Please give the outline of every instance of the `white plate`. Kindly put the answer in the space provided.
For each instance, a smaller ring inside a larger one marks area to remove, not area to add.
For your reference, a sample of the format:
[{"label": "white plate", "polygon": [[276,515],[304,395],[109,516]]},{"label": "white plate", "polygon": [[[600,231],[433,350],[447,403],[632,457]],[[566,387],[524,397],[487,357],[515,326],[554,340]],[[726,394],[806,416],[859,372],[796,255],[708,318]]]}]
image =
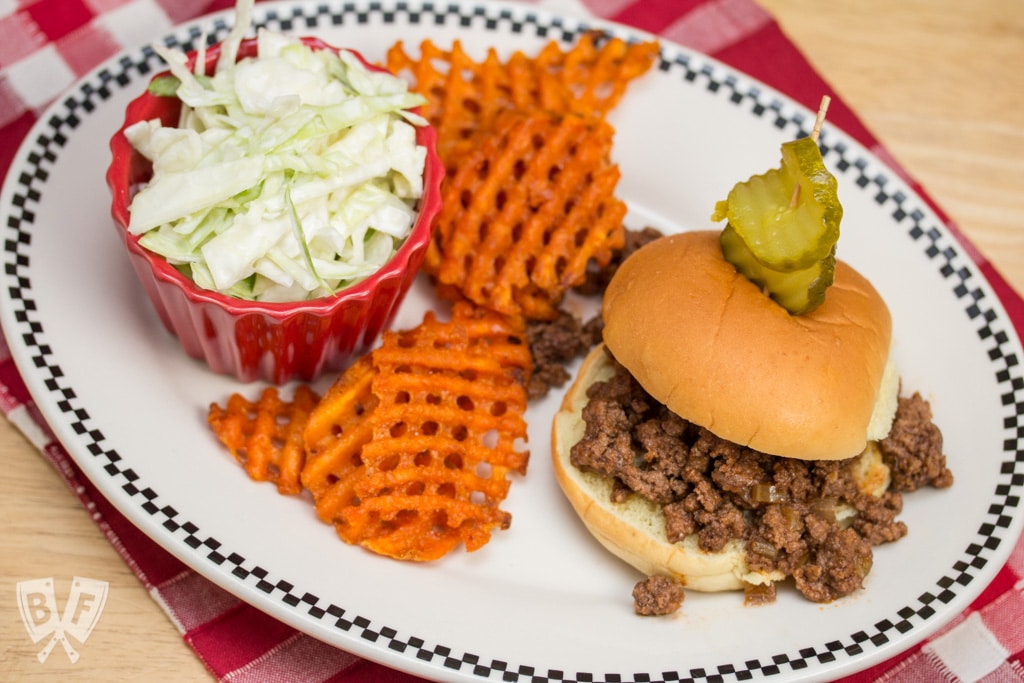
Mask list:
[{"label": "white plate", "polygon": [[[741,595],[689,595],[677,617],[646,619],[633,616],[630,592],[637,575],[596,547],[559,493],[549,468],[549,425],[560,391],[529,409],[532,460],[528,475],[515,481],[505,505],[515,521],[477,554],[460,552],[428,566],[393,562],[341,543],[304,500],[281,497],[272,486],[252,483],[216,442],[204,423],[207,405],[236,391],[258,391],[212,374],[184,356],[144,301],[110,220],[104,180],[108,139],[118,126],[124,105],[143,88],[158,62],[149,48],[125,53],[88,76],[42,117],[16,158],[0,199],[4,220],[2,324],[20,370],[45,416],[75,460],[116,507],[153,539],[217,584],[306,633],[391,666],[431,678],[524,681],[831,679],[888,658],[918,642],[964,609],[999,571],[1021,529],[1022,473],[1018,428],[1021,343],[1002,305],[968,253],[896,174],[841,132],[827,125],[821,138],[846,210],[840,256],[862,270],[888,299],[895,321],[895,351],[906,387],[930,398],[956,480],[953,489],[909,494],[902,517],[911,529],[906,540],[880,548],[865,590],[825,607],[784,592],[770,608],[743,608]],[[814,115],[773,91],[701,55],[664,43],[660,63],[632,87],[611,118],[618,130],[614,154],[623,171],[619,194],[631,205],[630,225],[653,224],[668,231],[708,227],[713,204],[738,180],[777,164],[780,143],[807,131]],[[459,37],[470,52],[534,50],[549,38],[572,40],[582,28],[578,20],[496,2],[355,1],[258,4],[258,15],[275,28],[318,35],[377,59],[399,38],[414,46],[429,35],[442,46]],[[414,326],[433,302],[428,285],[420,282],[399,314],[397,326]],[[177,42],[195,41],[204,27],[222,37],[231,16],[221,14],[174,31]],[[626,37],[630,30],[601,24]]]}]

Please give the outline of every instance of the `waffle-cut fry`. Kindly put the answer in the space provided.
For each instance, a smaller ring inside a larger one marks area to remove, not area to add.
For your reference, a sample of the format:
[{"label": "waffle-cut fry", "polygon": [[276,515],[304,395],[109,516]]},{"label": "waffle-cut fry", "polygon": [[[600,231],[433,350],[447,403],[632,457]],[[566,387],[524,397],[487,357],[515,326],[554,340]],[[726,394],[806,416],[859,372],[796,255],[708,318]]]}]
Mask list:
[{"label": "waffle-cut fry", "polygon": [[388,52],[386,66],[396,74],[403,75],[410,81],[410,86],[428,100],[421,108],[421,113],[437,131],[437,150],[440,158],[447,165],[455,147],[474,135],[480,128],[486,128],[497,112],[510,108],[512,104],[508,96],[509,87],[506,75],[495,51],[489,48],[485,60],[478,64],[467,55],[459,41],[454,42],[450,51],[445,51],[429,40],[422,42],[419,59],[415,59],[405,52],[402,41],[393,45]]},{"label": "waffle-cut fry", "polygon": [[292,401],[282,400],[276,388],[267,387],[255,403],[236,393],[230,396],[223,408],[215,402],[209,406],[208,422],[214,432],[253,480],[273,482],[280,493],[288,495],[301,493],[302,488],[300,477],[306,458],[303,437],[306,421],[319,400],[317,394],[307,386],[301,385],[296,388]]},{"label": "waffle-cut fry", "polygon": [[543,108],[554,111],[587,114],[605,115],[617,105],[623,96],[629,83],[648,71],[658,56],[659,46],[658,42],[628,43],[618,38],[604,39],[602,32],[592,31],[584,34],[570,50],[564,51],[553,41],[548,43],[534,60],[537,70],[545,72],[563,86],[544,93],[540,101]]},{"label": "waffle-cut fry", "polygon": [[361,473],[364,467],[360,457],[362,447],[372,439],[372,426],[368,418],[378,404],[378,399],[371,392],[372,380],[376,372],[372,364],[372,356],[364,355],[346,369],[328,390],[309,416],[303,436],[306,453],[306,463],[301,474],[301,482],[313,495],[315,501],[327,496],[351,498],[350,492],[336,485],[339,481],[354,482],[353,473]]},{"label": "waffle-cut fry", "polygon": [[447,179],[443,191],[443,206],[423,268],[437,280],[439,295],[451,298],[453,290],[474,303],[511,316],[521,316],[533,321],[553,319],[567,290],[584,282],[589,260],[603,268],[624,242],[625,204],[613,196],[620,175],[618,167],[610,162],[613,128],[601,119],[543,113],[523,114],[506,112],[497,119],[494,134],[463,158],[455,174]]},{"label": "waffle-cut fry", "polygon": [[602,119],[620,100],[630,82],[650,69],[660,49],[657,42],[631,44],[595,31],[585,33],[568,49],[552,40],[532,58],[518,51],[503,62],[493,48],[477,63],[456,40],[447,51],[428,40],[421,43],[419,58],[411,56],[400,41],[389,50],[385,64],[429,100],[422,111],[438,132],[438,152],[448,171],[443,187],[444,209],[423,266],[434,278],[438,296],[455,301],[465,299],[503,314],[535,320],[552,320],[566,291],[583,282],[589,260],[602,268],[623,244],[625,205],[613,197],[620,171],[609,161],[613,128]]},{"label": "waffle-cut fry", "polygon": [[503,110],[546,111],[602,117],[620,101],[630,81],[647,72],[658,55],[658,42],[631,43],[597,32],[587,32],[568,49],[551,40],[534,58],[517,51],[504,64],[492,48],[480,62],[474,61],[456,40],[447,51],[428,40],[421,43],[418,59],[407,53],[402,41],[393,45],[387,55],[385,65],[395,73],[406,78],[412,87],[429,100],[421,111],[438,132],[438,154],[449,169],[454,168],[456,158],[475,145],[470,139],[492,129],[494,121]]},{"label": "waffle-cut fry", "polygon": [[[356,451],[353,443],[340,449],[338,470],[323,469],[317,479],[334,482],[314,495],[319,516],[335,525],[340,538],[386,556],[414,562],[438,559],[462,543],[471,552],[487,543],[493,530],[507,528],[512,517],[498,507],[507,494],[509,472],[525,473],[529,453],[519,449],[526,439],[524,383],[532,368],[523,326],[492,312],[462,303],[454,306],[452,321],[442,323],[429,311],[420,326],[408,331],[384,333],[381,346],[372,353],[372,392],[379,402],[364,418],[372,427],[372,437]],[[358,392],[340,392],[341,413],[348,414]],[[314,420],[307,433],[316,443]]]}]

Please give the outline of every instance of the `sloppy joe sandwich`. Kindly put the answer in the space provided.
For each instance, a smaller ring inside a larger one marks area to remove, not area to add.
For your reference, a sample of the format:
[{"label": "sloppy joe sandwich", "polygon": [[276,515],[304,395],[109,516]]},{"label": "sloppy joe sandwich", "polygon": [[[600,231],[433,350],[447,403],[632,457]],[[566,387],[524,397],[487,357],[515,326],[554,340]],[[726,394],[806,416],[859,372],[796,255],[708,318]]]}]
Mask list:
[{"label": "sloppy joe sandwich", "polygon": [[[603,301],[604,341],[587,355],[554,420],[552,436],[553,469],[561,488],[586,527],[602,545],[652,579],[637,583],[633,600],[638,614],[664,614],[677,610],[683,591],[744,591],[748,603],[772,602],[780,584],[790,584],[812,602],[829,602],[862,588],[873,564],[873,546],[903,538],[908,528],[899,519],[903,493],[925,486],[946,487],[953,483],[929,404],[917,392],[902,397],[898,372],[890,357],[892,320],[884,300],[867,279],[835,256],[836,230],[811,259],[804,248],[767,250],[743,233],[743,213],[721,205],[715,215],[730,219],[725,230],[672,234],[645,245],[624,261],[608,285]],[[810,175],[817,184],[822,175],[787,168],[785,144],[779,197],[797,196],[802,186],[808,201],[829,202],[828,194],[802,182]],[[735,258],[738,233],[744,253]]]}]

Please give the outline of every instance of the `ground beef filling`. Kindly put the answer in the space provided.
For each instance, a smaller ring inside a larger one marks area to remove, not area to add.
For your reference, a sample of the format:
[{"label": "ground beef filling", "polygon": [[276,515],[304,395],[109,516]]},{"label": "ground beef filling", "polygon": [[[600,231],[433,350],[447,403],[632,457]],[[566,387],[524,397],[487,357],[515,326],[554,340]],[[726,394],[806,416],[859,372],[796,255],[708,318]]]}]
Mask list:
[{"label": "ground beef filling", "polygon": [[[930,405],[918,395],[901,399],[891,434],[879,444],[883,459],[892,471],[892,487],[880,498],[860,491],[853,476],[852,461],[804,461],[767,455],[724,440],[679,417],[649,396],[621,365],[610,380],[594,384],[587,392],[590,400],[583,413],[585,436],[571,450],[571,462],[580,469],[614,477],[613,498],[620,501],[636,493],[660,504],[665,512],[667,537],[673,542],[695,533],[700,547],[709,552],[721,551],[732,538],[745,542],[747,564],[755,571],[780,572],[793,578],[796,588],[811,601],[828,602],[859,589],[872,564],[872,545],[899,539],[908,532],[904,523],[896,519],[902,508],[902,493],[928,485],[941,488],[953,483],[944,459],[941,433],[931,421]],[[855,509],[853,519],[842,523],[834,512],[838,504]]]},{"label": "ground beef filling", "polygon": [[585,354],[601,340],[602,321],[599,315],[584,323],[578,318],[566,311],[560,309],[558,317],[550,321],[528,321],[527,326],[527,337],[533,361],[533,369],[527,388],[528,399],[532,401],[543,397],[552,389],[563,385],[572,377],[564,365]]},{"label": "ground beef filling", "polygon": [[[564,366],[585,354],[600,341],[604,323],[599,314],[584,322],[564,309],[560,309],[557,317],[552,320],[531,320],[527,322],[527,334],[533,360],[533,370],[527,389],[528,399],[532,401],[545,397],[551,389],[563,386],[572,377]],[[589,262],[585,281],[573,289],[582,296],[601,296],[621,263],[639,248],[664,235],[653,227],[646,227],[638,230],[624,229],[624,246],[615,253],[608,264],[603,267],[596,266],[593,261]]]},{"label": "ground beef filling", "polygon": [[634,606],[636,613],[642,616],[659,616],[671,614],[678,610],[685,597],[682,585],[677,581],[665,576],[652,576],[637,583],[633,590]]}]

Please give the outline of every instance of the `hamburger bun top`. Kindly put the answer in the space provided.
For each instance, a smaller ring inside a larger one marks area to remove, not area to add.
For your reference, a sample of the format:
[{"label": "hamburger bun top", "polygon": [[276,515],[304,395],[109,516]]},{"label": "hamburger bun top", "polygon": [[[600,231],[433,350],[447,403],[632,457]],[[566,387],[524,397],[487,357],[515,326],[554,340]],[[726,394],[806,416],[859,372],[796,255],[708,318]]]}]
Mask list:
[{"label": "hamburger bun top", "polygon": [[[837,260],[834,281],[822,305],[809,314],[790,315],[723,258],[717,230],[669,235],[643,246],[623,263],[605,291],[603,309],[605,345],[652,396],[680,416],[728,440],[770,454],[803,459],[843,459],[860,454],[870,440],[884,436],[891,421],[888,403],[895,412],[895,371],[887,369],[891,337],[891,319],[887,306],[872,285],[849,265]],[[881,417],[875,412],[881,393],[884,398]],[[881,434],[869,434],[869,428],[884,424]]]}]

